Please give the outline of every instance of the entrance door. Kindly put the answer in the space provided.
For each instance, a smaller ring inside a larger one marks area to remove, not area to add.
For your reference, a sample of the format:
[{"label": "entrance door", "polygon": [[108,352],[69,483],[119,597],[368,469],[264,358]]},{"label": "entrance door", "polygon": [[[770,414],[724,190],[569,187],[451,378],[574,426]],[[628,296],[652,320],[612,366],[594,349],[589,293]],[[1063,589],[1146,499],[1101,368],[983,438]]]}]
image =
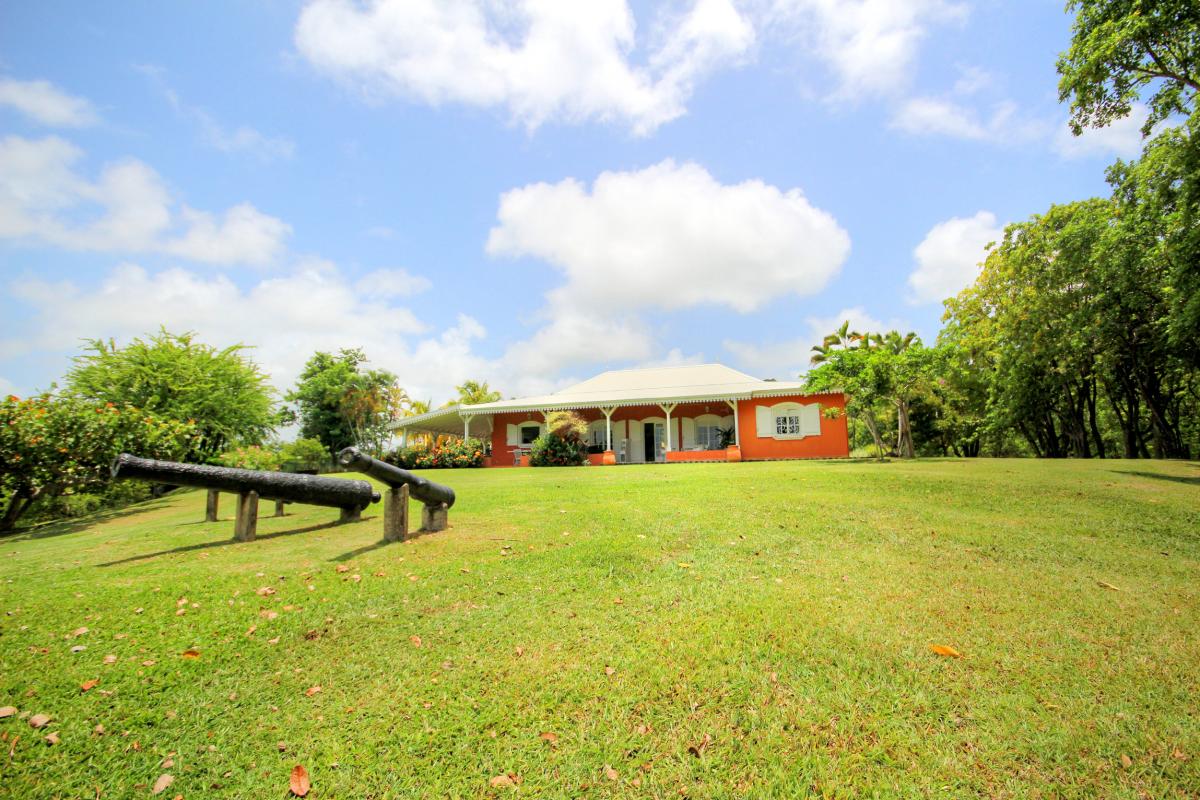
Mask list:
[{"label": "entrance door", "polygon": [[663,423],[654,423],[648,422],[644,424],[644,456],[647,463],[658,461],[662,452],[662,446],[665,436],[665,427]]}]

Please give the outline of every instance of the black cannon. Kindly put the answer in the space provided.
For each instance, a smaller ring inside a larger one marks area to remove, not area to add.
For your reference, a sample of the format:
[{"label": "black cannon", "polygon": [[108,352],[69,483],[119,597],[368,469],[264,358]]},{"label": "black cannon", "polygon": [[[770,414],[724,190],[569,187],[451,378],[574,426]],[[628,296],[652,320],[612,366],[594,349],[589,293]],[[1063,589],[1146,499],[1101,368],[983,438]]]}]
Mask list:
[{"label": "black cannon", "polygon": [[354,447],[347,447],[340,451],[338,458],[340,465],[359,471],[387,484],[390,489],[385,505],[385,540],[392,541],[403,539],[407,534],[407,497],[411,496],[424,504],[422,519],[422,531],[441,531],[447,526],[447,512],[456,500],[455,492],[449,487],[428,480],[403,469],[366,455]]},{"label": "black cannon", "polygon": [[113,478],[140,480],[163,484],[204,488],[210,491],[210,519],[215,517],[214,493],[221,491],[239,494],[235,537],[244,540],[254,539],[258,499],[335,507],[342,510],[341,520],[356,520],[364,508],[380,499],[381,495],[366,481],[339,479],[300,474],[262,471],[192,464],[141,458],[121,453],[113,463],[111,471]]}]

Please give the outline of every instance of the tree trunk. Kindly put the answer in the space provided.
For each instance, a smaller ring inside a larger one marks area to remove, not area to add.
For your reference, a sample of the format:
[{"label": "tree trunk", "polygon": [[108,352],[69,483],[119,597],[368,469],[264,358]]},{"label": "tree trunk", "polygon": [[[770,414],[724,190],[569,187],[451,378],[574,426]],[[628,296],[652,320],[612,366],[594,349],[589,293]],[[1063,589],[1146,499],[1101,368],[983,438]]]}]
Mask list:
[{"label": "tree trunk", "polygon": [[878,430],[878,425],[871,410],[865,409],[863,415],[864,422],[872,436],[877,450],[877,455],[879,460],[883,460],[883,443]]},{"label": "tree trunk", "polygon": [[1088,417],[1092,435],[1098,457],[1102,459],[1106,458],[1106,452],[1103,440],[1098,426],[1096,406],[1097,392],[1097,383],[1094,377],[1089,382],[1088,391],[1086,397],[1087,403]]},{"label": "tree trunk", "polygon": [[909,406],[906,400],[896,400],[898,429],[897,442],[897,450],[900,458],[915,458],[915,453],[909,421]]},{"label": "tree trunk", "polygon": [[14,530],[17,522],[41,492],[36,490],[31,493],[26,493],[16,490],[11,497],[3,515],[0,519],[0,534],[7,534]]}]

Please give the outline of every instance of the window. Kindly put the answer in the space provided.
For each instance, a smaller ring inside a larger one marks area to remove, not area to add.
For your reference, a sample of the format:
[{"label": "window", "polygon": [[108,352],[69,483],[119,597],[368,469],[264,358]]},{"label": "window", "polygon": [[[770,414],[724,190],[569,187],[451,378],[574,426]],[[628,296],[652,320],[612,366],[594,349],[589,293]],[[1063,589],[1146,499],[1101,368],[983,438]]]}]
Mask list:
[{"label": "window", "polygon": [[716,450],[720,448],[721,436],[721,427],[714,425],[698,425],[696,428],[696,443],[701,449],[708,450]]},{"label": "window", "polygon": [[775,429],[777,435],[793,435],[801,433],[801,423],[799,414],[784,414],[775,416]]},{"label": "window", "polygon": [[532,444],[540,436],[540,430],[539,426],[534,425],[532,426],[523,426],[521,429],[521,444],[525,445]]}]

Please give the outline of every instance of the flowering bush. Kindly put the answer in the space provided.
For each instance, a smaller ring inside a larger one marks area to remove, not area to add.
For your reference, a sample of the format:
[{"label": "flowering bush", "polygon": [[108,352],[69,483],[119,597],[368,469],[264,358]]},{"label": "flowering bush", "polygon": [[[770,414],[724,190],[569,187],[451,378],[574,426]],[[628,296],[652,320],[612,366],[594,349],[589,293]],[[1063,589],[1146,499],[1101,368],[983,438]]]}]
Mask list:
[{"label": "flowering bush", "polygon": [[385,455],[384,460],[396,466],[407,469],[461,468],[482,467],[485,449],[484,443],[477,439],[470,438],[465,440],[454,439],[430,448],[409,448],[399,449]]},{"label": "flowering bush", "polygon": [[102,492],[110,479],[110,465],[117,455],[124,451],[151,458],[177,458],[193,446],[197,435],[194,422],[165,419],[131,406],[109,402],[101,405],[47,394],[23,399],[11,395],[0,401],[0,488],[4,510],[0,518],[0,532],[11,530],[22,515],[39,499],[45,503],[59,497],[87,492]]},{"label": "flowering bush", "polygon": [[276,471],[280,469],[281,459],[279,452],[271,448],[255,445],[243,445],[231,449],[218,455],[215,460],[218,465],[222,466],[253,470]]},{"label": "flowering bush", "polygon": [[548,433],[535,440],[530,451],[530,466],[575,466],[587,463],[587,444],[585,439],[588,428],[587,422],[577,414],[563,411],[550,414],[547,419]]}]

